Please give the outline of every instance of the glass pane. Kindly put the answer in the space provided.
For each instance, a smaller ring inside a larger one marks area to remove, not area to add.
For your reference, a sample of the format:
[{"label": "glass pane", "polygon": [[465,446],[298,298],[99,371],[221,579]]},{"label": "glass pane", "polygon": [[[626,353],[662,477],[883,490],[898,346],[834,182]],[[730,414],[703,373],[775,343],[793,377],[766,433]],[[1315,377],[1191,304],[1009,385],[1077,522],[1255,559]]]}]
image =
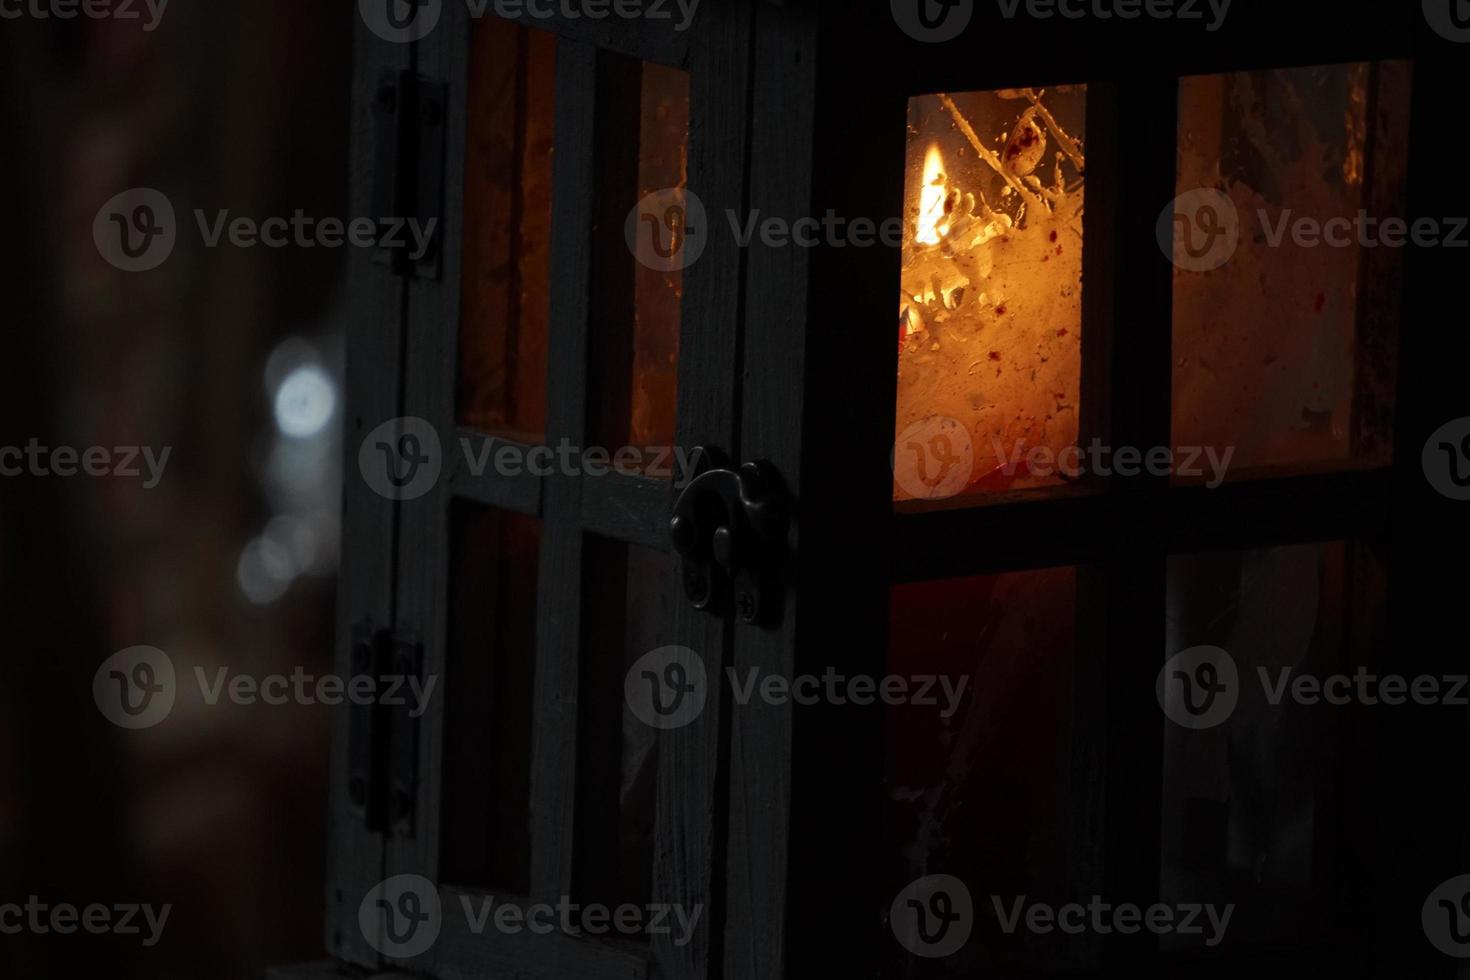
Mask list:
[{"label": "glass pane", "polygon": [[[1390,457],[1402,254],[1386,220],[1402,221],[1410,87],[1408,63],[1391,62],[1200,76],[1181,80],[1177,188],[1180,195],[1167,219],[1173,221],[1174,313],[1173,439],[1178,446],[1233,450],[1233,473],[1266,467],[1382,462]],[[1170,236],[1161,221],[1161,242]]]},{"label": "glass pane", "polygon": [[550,247],[556,39],[552,34],[521,27],[492,16],[473,20],[468,88],[458,411],[461,424],[530,444],[544,440],[550,283]]},{"label": "glass pane", "polygon": [[652,851],[658,765],[658,731],[634,715],[625,696],[625,677],[636,662],[648,653],[671,645],[676,597],[681,596],[676,559],[667,554],[590,535],[584,538],[584,617],[581,694],[581,764],[577,875],[582,900],[615,907],[624,903],[645,906],[651,895]]},{"label": "glass pane", "polygon": [[626,178],[604,177],[627,196],[618,207],[629,219],[618,235],[628,237],[633,292],[625,302],[618,296],[623,284],[613,285],[598,312],[607,321],[601,335],[593,338],[594,359],[600,363],[593,427],[597,437],[608,449],[673,446],[677,419],[677,371],[683,287],[683,256],[690,120],[690,76],[685,72],[654,63],[628,63],[629,104],[621,109],[636,121],[639,137],[635,144],[625,139],[607,150],[611,171],[624,173]]},{"label": "glass pane", "polygon": [[[1289,693],[1302,681],[1337,692],[1329,677],[1354,678],[1361,667],[1376,675],[1384,632],[1385,572],[1378,560],[1360,543],[1338,542],[1250,551],[1173,557],[1168,564],[1167,661],[1159,681],[1166,715],[1161,856],[1164,903],[1236,904],[1238,911],[1210,956],[1252,955],[1330,946],[1348,926],[1331,918],[1365,877],[1358,872],[1374,838],[1374,781],[1353,778],[1352,765],[1370,760],[1352,748],[1374,742],[1371,713]],[[1203,952],[1204,936],[1163,936],[1165,950]]]},{"label": "glass pane", "polygon": [[885,708],[882,873],[885,900],[902,895],[910,884],[929,875],[947,875],[964,883],[973,912],[973,930],[953,951],[927,944],[904,908],[890,909],[882,977],[957,977],[1025,975],[1058,965],[1059,945],[1029,942],[1023,930],[1005,933],[992,910],[992,895],[1009,907],[1020,895],[1047,902],[1070,894],[1065,847],[1071,729],[1078,576],[1074,567],[899,585],[891,589],[888,674],[903,677],[935,675],[955,690],[967,684],[957,710],[945,718],[949,697],[941,692],[938,705],[904,704]]},{"label": "glass pane", "polygon": [[[676,385],[683,279],[681,270],[663,271],[637,266],[632,375],[634,396],[631,412],[629,445],[643,447],[674,445],[676,421]],[[662,188],[687,189],[688,151],[690,116],[690,78],[688,73],[658,65],[644,64],[639,167],[640,197]]]},{"label": "glass pane", "polygon": [[529,891],[529,800],[538,572],[541,525],[538,519],[461,502],[454,506],[446,674],[440,689],[446,698],[440,874],[446,883],[507,889],[522,896]]},{"label": "glass pane", "polygon": [[1027,89],[923,96],[910,99],[899,325],[899,370],[895,459],[895,499],[934,498],[1063,483],[1062,476],[1030,474],[1025,459],[1032,447],[1046,447],[1055,459],[1078,439],[1080,363],[1085,86],[1067,86],[1041,91]]}]

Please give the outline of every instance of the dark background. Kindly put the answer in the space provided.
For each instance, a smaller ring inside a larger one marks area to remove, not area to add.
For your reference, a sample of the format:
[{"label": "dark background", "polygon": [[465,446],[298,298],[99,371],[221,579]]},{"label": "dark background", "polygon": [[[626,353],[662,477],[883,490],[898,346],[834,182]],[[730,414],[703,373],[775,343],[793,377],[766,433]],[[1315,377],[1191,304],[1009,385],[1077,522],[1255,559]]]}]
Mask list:
[{"label": "dark background", "polygon": [[[328,708],[204,705],[192,680],[193,668],[263,674],[326,671],[330,654],[340,476],[339,411],[314,437],[293,439],[278,432],[273,405],[278,385],[293,371],[314,369],[340,389],[340,249],[205,248],[193,224],[194,208],[254,217],[344,216],[352,8],[347,5],[266,1],[246,4],[173,2],[152,33],[137,20],[0,20],[0,176],[6,202],[0,245],[4,382],[0,386],[0,445],[173,447],[163,479],[153,490],[124,477],[0,478],[0,597],[5,651],[0,660],[0,902],[173,904],[162,943],[144,950],[140,937],[0,935],[0,977],[259,978],[265,966],[320,956]],[[142,643],[166,650],[179,670],[181,695],[170,717],[155,729],[130,733],[105,722],[91,699],[92,674],[114,652]],[[105,200],[135,186],[168,194],[179,216],[179,245],[161,269],[130,276],[104,263],[92,241],[92,221]]]}]

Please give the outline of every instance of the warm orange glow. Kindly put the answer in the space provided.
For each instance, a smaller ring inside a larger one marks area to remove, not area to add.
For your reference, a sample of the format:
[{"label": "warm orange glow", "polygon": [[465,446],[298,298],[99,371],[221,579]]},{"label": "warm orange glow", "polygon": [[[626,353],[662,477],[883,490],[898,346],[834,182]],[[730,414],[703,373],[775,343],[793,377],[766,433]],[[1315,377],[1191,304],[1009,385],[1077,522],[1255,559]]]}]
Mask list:
[{"label": "warm orange glow", "polygon": [[1085,90],[1079,86],[1038,93],[1030,89],[920,96],[910,100],[904,247],[898,302],[898,385],[894,462],[896,499],[923,499],[1052,485],[1070,478],[1029,465],[1033,449],[1059,455],[1079,438],[1082,235],[1085,157],[1081,142],[1068,132],[1085,121]]}]

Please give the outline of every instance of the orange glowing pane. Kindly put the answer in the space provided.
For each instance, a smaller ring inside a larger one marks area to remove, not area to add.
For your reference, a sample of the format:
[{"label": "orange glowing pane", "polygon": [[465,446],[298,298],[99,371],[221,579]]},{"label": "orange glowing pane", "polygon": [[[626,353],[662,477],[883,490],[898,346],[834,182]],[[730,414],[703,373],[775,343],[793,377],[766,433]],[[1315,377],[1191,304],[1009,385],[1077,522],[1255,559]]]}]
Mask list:
[{"label": "orange glowing pane", "polygon": [[[639,234],[650,234],[649,244],[619,255],[618,274],[609,273],[609,285],[598,298],[591,353],[595,373],[590,422],[591,438],[613,450],[627,445],[644,451],[673,445],[677,427],[678,372],[684,275],[682,259],[682,204],[688,185],[691,76],[685,71],[648,62],[620,64],[625,73],[619,88],[629,113],[636,99],[638,125],[635,141],[620,133],[604,155],[608,170],[628,176],[619,178],[614,193],[618,212],[640,215]],[[644,467],[651,467],[658,453],[643,452]],[[649,199],[667,200],[666,206],[647,206]]]},{"label": "orange glowing pane", "polygon": [[[1404,248],[1365,246],[1357,230],[1358,217],[1403,218],[1411,70],[1405,62],[1384,62],[1191,77],[1180,82],[1175,274],[1173,284],[1173,440],[1179,447],[1206,447],[1233,454],[1232,475],[1268,467],[1332,467],[1387,461],[1392,450],[1398,320]],[[1336,243],[1297,236],[1297,228],[1352,223]],[[1207,193],[1218,203],[1202,211],[1194,206]],[[1213,229],[1238,225],[1238,235],[1216,236]]]},{"label": "orange glowing pane", "polygon": [[895,500],[938,498],[1064,483],[1065,476],[1032,476],[1025,460],[1034,449],[1045,448],[1054,460],[1077,441],[1080,375],[1082,236],[1085,158],[1079,134],[1085,122],[1085,87],[1075,86],[1039,91],[1029,89],[931,95],[911,99],[899,320],[899,366],[895,455]]},{"label": "orange glowing pane", "polygon": [[531,443],[542,441],[545,426],[550,283],[550,247],[556,36],[491,17],[476,21],[471,37],[463,203],[464,225],[457,403],[459,421],[466,426]]},{"label": "orange glowing pane", "polygon": [[[677,373],[684,274],[678,269],[663,271],[639,265],[635,269],[635,316],[632,346],[632,401],[629,412],[627,443],[641,448],[673,445],[677,419]],[[689,73],[647,62],[643,67],[638,177],[640,197],[664,188],[687,188],[691,79]]]}]

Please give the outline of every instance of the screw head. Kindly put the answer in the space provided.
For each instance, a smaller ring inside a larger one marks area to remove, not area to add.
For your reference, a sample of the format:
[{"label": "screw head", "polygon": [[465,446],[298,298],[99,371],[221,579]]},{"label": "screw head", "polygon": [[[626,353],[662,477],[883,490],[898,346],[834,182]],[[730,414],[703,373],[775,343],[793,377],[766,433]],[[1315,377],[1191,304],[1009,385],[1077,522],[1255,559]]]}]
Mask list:
[{"label": "screw head", "polygon": [[712,588],[709,577],[704,570],[691,564],[686,564],[683,575],[686,596],[696,607],[703,608],[710,600]]},{"label": "screw head", "polygon": [[736,558],[736,543],[734,534],[728,525],[721,525],[715,530],[712,540],[712,549],[714,558],[719,564],[727,569],[733,569]]},{"label": "screw head", "polygon": [[694,530],[692,522],[688,518],[681,516],[674,516],[670,522],[670,528],[671,540],[675,550],[682,554],[688,553],[694,546]]}]

